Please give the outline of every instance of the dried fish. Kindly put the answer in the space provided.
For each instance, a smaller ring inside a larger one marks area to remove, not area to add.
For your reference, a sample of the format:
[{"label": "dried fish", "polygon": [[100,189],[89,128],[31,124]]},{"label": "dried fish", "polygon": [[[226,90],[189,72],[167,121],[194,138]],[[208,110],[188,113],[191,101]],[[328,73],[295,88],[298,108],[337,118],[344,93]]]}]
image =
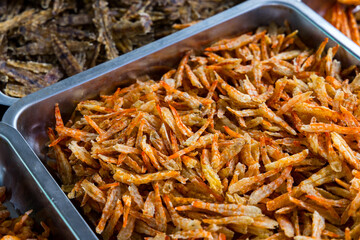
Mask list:
[{"label": "dried fish", "polygon": [[4,93],[10,96],[15,97],[16,97],[20,98],[25,96],[38,90],[40,90],[40,88],[29,87],[25,87],[27,86],[12,83],[8,83],[5,88],[4,91]]},{"label": "dried fish", "polygon": [[6,64],[13,67],[20,68],[36,73],[46,73],[54,67],[50,64],[46,63],[42,63],[30,61],[27,62],[19,61],[8,59],[6,62]]},{"label": "dried fish", "polygon": [[[244,0],[230,0],[225,2],[218,0],[203,0],[199,1],[189,0],[157,0],[153,1],[138,0],[134,1],[124,0],[117,1],[113,0],[43,0],[39,1],[0,1],[0,59],[6,62],[6,69],[1,70],[6,77],[1,80],[4,94],[20,97],[67,77],[125,53],[200,21],[243,1]],[[5,74],[11,67],[31,80],[42,84],[25,83],[26,78],[12,77]],[[60,42],[52,39],[53,34]],[[6,87],[7,83],[12,85]]]},{"label": "dried fish", "polygon": [[[32,42],[24,46],[16,48],[15,50],[15,54],[20,55],[42,55],[55,54],[55,53],[51,44],[51,42],[40,43],[36,42]],[[66,43],[67,48],[72,52],[79,52],[88,50],[93,48],[93,44],[90,42],[85,41],[67,40]]]},{"label": "dried fish", "polygon": [[55,67],[53,68],[45,74],[44,78],[44,82],[48,84],[49,85],[53,84],[59,81],[63,77],[63,73],[58,69],[60,68]]},{"label": "dried fish", "polygon": [[0,23],[0,33],[4,33],[20,25],[32,17],[35,11],[35,9],[28,9],[20,14],[20,15],[15,16],[12,18]]},{"label": "dried fish", "polygon": [[4,61],[0,61],[0,72],[12,78],[17,82],[23,84],[24,86],[31,87],[41,88],[46,86],[46,85],[40,77],[26,70],[22,69],[18,69],[7,66],[5,62]]},{"label": "dried fish", "polygon": [[53,47],[54,47],[57,58],[60,63],[65,70],[69,77],[70,76],[74,75],[82,71],[82,68],[65,44],[60,41],[54,34],[51,35],[52,39]]},{"label": "dried fish", "polygon": [[110,21],[109,10],[107,1],[103,0],[95,0],[95,2],[93,5],[94,12],[95,16],[93,20],[96,27],[97,27],[98,31],[98,41],[104,44],[105,46],[107,58],[110,59],[116,58],[118,55],[118,51],[116,48],[112,35],[110,31]]},{"label": "dried fish", "polygon": [[59,26],[75,26],[91,24],[92,22],[92,16],[86,13],[80,13],[78,14],[65,14],[57,20]]},{"label": "dried fish", "polygon": [[133,37],[137,35],[140,35],[145,34],[150,32],[152,23],[151,18],[147,13],[140,13],[139,16],[139,20],[138,20],[134,22],[127,19],[122,19],[113,25],[112,29],[113,29],[114,33],[118,35],[120,37]]}]

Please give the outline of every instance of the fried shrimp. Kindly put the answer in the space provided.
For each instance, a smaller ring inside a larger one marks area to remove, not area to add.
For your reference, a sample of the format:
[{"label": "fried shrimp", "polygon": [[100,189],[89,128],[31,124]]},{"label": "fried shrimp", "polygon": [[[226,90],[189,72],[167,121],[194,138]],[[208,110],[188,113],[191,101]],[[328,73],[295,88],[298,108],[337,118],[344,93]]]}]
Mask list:
[{"label": "fried shrimp", "polygon": [[290,239],[356,239],[360,237],[359,217],[360,201],[360,119],[358,87],[360,76],[341,73],[340,62],[333,57],[338,47],[326,49],[327,39],[314,51],[299,44],[298,32],[272,24],[234,38],[221,40],[206,48],[204,53],[187,52],[179,61],[179,66],[174,66],[161,77],[141,79],[127,87],[117,89],[113,95],[102,96],[97,100],[86,100],[79,103],[68,122],[63,121],[60,111],[62,106],[55,105],[55,130],[49,130],[50,157],[56,158],[56,170],[69,197],[78,203],[83,212],[94,224],[94,229],[106,239],[144,238],[149,239]]}]

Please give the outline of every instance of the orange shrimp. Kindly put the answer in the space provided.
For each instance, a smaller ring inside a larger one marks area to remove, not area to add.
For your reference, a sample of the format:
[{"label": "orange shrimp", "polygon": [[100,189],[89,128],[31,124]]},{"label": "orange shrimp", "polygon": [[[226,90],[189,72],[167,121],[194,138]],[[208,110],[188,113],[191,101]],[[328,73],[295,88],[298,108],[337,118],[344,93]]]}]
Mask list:
[{"label": "orange shrimp", "polygon": [[201,222],[198,220],[194,220],[180,216],[175,210],[171,201],[170,202],[170,198],[165,194],[164,196],[163,194],[163,199],[166,205],[171,217],[173,222],[175,225],[180,227],[180,229],[185,230],[190,230],[201,229]]},{"label": "orange shrimp", "polygon": [[285,113],[289,111],[294,105],[300,102],[304,102],[310,99],[312,94],[311,90],[310,92],[308,92],[301,94],[295,96],[289,100],[283,105],[280,108],[276,113],[279,117],[280,116]]},{"label": "orange shrimp", "polygon": [[154,197],[154,193],[152,190],[148,195],[144,204],[143,210],[143,214],[147,217],[153,218],[151,217],[153,217],[155,213]]},{"label": "orange shrimp", "polygon": [[185,66],[187,63],[191,52],[189,50],[183,57],[181,60],[177,70],[176,71],[174,78],[175,80],[175,88],[179,88],[182,84],[184,76],[184,70]]},{"label": "orange shrimp", "polygon": [[186,146],[190,146],[194,144],[200,137],[203,133],[213,121],[213,117],[215,112],[215,109],[212,109],[212,111],[209,116],[207,120],[203,126],[194,134],[187,139],[183,144]]},{"label": "orange shrimp", "polygon": [[90,182],[86,179],[85,179],[81,182],[81,186],[84,190],[91,198],[100,203],[106,204],[106,198],[104,192],[102,191],[92,183]]},{"label": "orange shrimp", "polygon": [[[58,167],[58,169],[61,179],[64,184],[70,184],[72,181],[72,177],[73,179],[72,173],[71,166],[65,154],[62,150],[60,146],[56,145],[53,146],[53,147],[56,154],[56,158]],[[55,140],[55,136],[54,132],[50,127],[48,130],[48,135],[50,139],[50,141],[54,141]]]},{"label": "orange shrimp", "polygon": [[202,209],[218,213],[223,215],[230,216],[239,215],[243,215],[253,217],[261,216],[262,215],[261,211],[258,207],[238,204],[224,204],[208,203],[200,201],[194,201],[191,205],[196,208]]},{"label": "orange shrimp", "polygon": [[[56,127],[64,127],[64,124],[61,115],[58,102],[57,104],[56,102],[55,107],[55,116],[56,124],[55,122]],[[53,140],[52,141],[49,145],[49,147],[53,147],[54,146],[64,139],[65,139],[66,136],[64,135],[59,135],[59,137]]]},{"label": "orange shrimp", "polygon": [[170,234],[170,237],[174,239],[186,239],[197,238],[201,238],[206,239],[213,240],[213,237],[211,232],[206,231],[202,229],[194,229],[196,230],[183,231],[179,231],[172,234]]},{"label": "orange shrimp", "polygon": [[203,87],[201,83],[190,67],[188,64],[186,64],[184,65],[185,69],[185,72],[188,78],[193,86],[199,88],[203,88]]},{"label": "orange shrimp", "polygon": [[169,104],[169,106],[173,114],[175,121],[176,124],[179,130],[186,136],[190,137],[193,133],[182,121],[178,113],[174,107]]},{"label": "orange shrimp", "polygon": [[174,74],[175,72],[176,74],[176,69],[172,69],[170,70],[164,74],[161,78],[161,80],[165,81],[163,80],[167,79],[170,79]]},{"label": "orange shrimp", "polygon": [[205,51],[216,51],[229,50],[233,50],[237,48],[239,48],[248,44],[252,42],[255,42],[262,38],[265,35],[266,31],[263,31],[263,32],[253,35],[244,34],[239,37],[232,39],[223,44],[216,44],[216,43],[212,46],[205,49]]},{"label": "orange shrimp", "polygon": [[118,201],[117,199],[116,205],[114,209],[113,213],[110,218],[107,225],[106,225],[105,229],[102,233],[103,238],[106,240],[110,239],[114,231],[116,225],[118,221],[123,213],[123,206],[120,199]]},{"label": "orange shrimp", "polygon": [[360,132],[360,127],[345,127],[338,125],[334,124],[320,123],[312,123],[309,125],[303,125],[300,129],[302,130],[300,131],[311,132],[316,132],[314,133],[321,132],[335,132],[341,134],[352,134]]},{"label": "orange shrimp", "polygon": [[279,117],[269,108],[264,103],[260,105],[259,110],[262,116],[266,118],[270,121],[272,121],[284,128],[286,131],[293,135],[297,135],[296,131],[287,124],[283,119]]},{"label": "orange shrimp", "polygon": [[164,205],[163,207],[162,202],[159,188],[159,184],[157,182],[153,184],[154,194],[155,215],[155,219],[159,227],[162,231],[166,231],[167,225],[167,218],[165,212]]},{"label": "orange shrimp", "polygon": [[80,141],[80,140],[85,142],[88,141],[96,139],[96,137],[99,135],[92,133],[86,132],[78,129],[74,129],[66,127],[57,127],[55,128],[58,133],[64,135],[64,136],[68,136]]},{"label": "orange shrimp", "polygon": [[254,184],[256,188],[256,184],[261,184],[265,179],[274,175],[280,171],[279,169],[274,169],[276,170],[271,170],[265,173],[250,177],[244,178],[231,185],[228,190],[230,194],[234,193],[239,192],[243,194],[251,190],[254,186]]},{"label": "orange shrimp", "polygon": [[168,170],[159,171],[155,173],[139,174],[135,174],[131,173],[128,171],[120,168],[116,168],[113,177],[116,181],[122,182],[128,184],[129,184],[133,183],[137,185],[150,183],[151,182],[169,179],[178,177],[180,174],[178,171]]},{"label": "orange shrimp", "polygon": [[192,151],[197,148],[199,148],[205,146],[209,144],[211,144],[212,139],[213,135],[214,134],[207,134],[207,135],[200,137],[198,141],[196,143],[177,152],[168,157],[169,160],[172,159],[179,157],[187,153]]},{"label": "orange shrimp", "polygon": [[101,217],[96,228],[96,232],[99,234],[101,234],[103,232],[107,221],[110,217],[111,216],[116,205],[116,203],[119,198],[120,192],[120,188],[118,187],[114,187],[109,191],[105,205],[103,209]]},{"label": "orange shrimp", "polygon": [[143,151],[149,158],[152,164],[157,170],[161,170],[162,168],[159,163],[157,159],[153,150],[150,145],[146,143],[146,136],[143,136],[143,138],[140,146]]},{"label": "orange shrimp", "polygon": [[20,220],[16,223],[15,224],[14,229],[13,229],[16,234],[21,228],[22,228],[26,221],[29,217],[29,216],[33,211],[34,210],[30,210],[26,212],[25,213],[25,214],[21,216]]},{"label": "orange shrimp", "polygon": [[84,116],[85,120],[89,123],[89,125],[95,129],[95,130],[99,135],[99,137],[104,134],[105,134],[105,131],[100,128],[97,124],[92,118],[88,116]]},{"label": "orange shrimp", "polygon": [[249,200],[249,204],[255,205],[263,199],[268,196],[278,188],[286,179],[289,176],[292,169],[291,165],[290,167],[287,167],[282,173],[279,178],[278,178],[269,184],[268,185],[264,185],[260,188],[251,193]]}]

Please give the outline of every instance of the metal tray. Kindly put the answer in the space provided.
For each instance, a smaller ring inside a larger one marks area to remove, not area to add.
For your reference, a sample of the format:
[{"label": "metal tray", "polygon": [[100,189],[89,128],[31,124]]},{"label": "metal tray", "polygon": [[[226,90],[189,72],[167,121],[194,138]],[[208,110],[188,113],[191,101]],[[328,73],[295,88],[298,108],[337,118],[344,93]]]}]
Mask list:
[{"label": "metal tray", "polygon": [[178,32],[110,61],[100,65],[51,86],[21,99],[11,106],[3,117],[3,121],[20,131],[28,143],[41,160],[45,160],[47,149],[45,145],[48,140],[46,133],[47,127],[54,127],[54,103],[59,103],[63,118],[67,119],[79,101],[96,97],[101,93],[107,93],[113,91],[116,86],[125,85],[140,75],[147,74],[151,76],[156,76],[169,66],[174,66],[178,63],[183,52],[189,49],[199,50],[219,39],[253,30],[258,26],[274,22],[281,25],[286,18],[293,29],[298,29],[300,37],[310,46],[316,48],[328,36],[330,47],[340,43],[340,47],[337,57],[345,66],[359,63],[360,55],[360,48],[342,34],[332,34],[337,30],[303,3],[297,1],[283,0],[251,0],[238,5],[191,27]]},{"label": "metal tray", "polygon": [[3,123],[0,123],[0,186],[6,186],[7,190],[7,196],[5,204],[8,208],[12,217],[17,217],[19,213],[24,213],[29,210],[33,209],[31,216],[38,225],[43,220],[51,229],[51,239],[96,239],[96,237],[89,229],[86,223],[77,212],[71,203],[41,163],[34,153],[28,146],[20,134],[13,128]]}]

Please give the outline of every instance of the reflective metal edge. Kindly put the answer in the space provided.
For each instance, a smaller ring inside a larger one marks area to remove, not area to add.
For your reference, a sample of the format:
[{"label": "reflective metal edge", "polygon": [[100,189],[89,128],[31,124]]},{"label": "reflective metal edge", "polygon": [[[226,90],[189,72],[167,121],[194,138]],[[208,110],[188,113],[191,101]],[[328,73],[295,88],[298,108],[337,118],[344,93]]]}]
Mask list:
[{"label": "reflective metal edge", "polygon": [[[18,156],[21,161],[21,163],[28,171],[34,181],[41,190],[42,194],[46,196],[46,202],[51,205],[63,222],[72,234],[73,239],[97,239],[96,235],[95,235],[67,197],[60,188],[35,154],[27,144],[19,132],[10,126],[4,123],[0,123],[0,139],[5,139]],[[19,182],[17,184],[21,185],[23,183]],[[36,200],[37,196],[32,197]],[[50,206],[44,206],[45,209]],[[57,231],[61,231],[61,229],[57,229]],[[30,202],[30,199],[26,200]]]}]

